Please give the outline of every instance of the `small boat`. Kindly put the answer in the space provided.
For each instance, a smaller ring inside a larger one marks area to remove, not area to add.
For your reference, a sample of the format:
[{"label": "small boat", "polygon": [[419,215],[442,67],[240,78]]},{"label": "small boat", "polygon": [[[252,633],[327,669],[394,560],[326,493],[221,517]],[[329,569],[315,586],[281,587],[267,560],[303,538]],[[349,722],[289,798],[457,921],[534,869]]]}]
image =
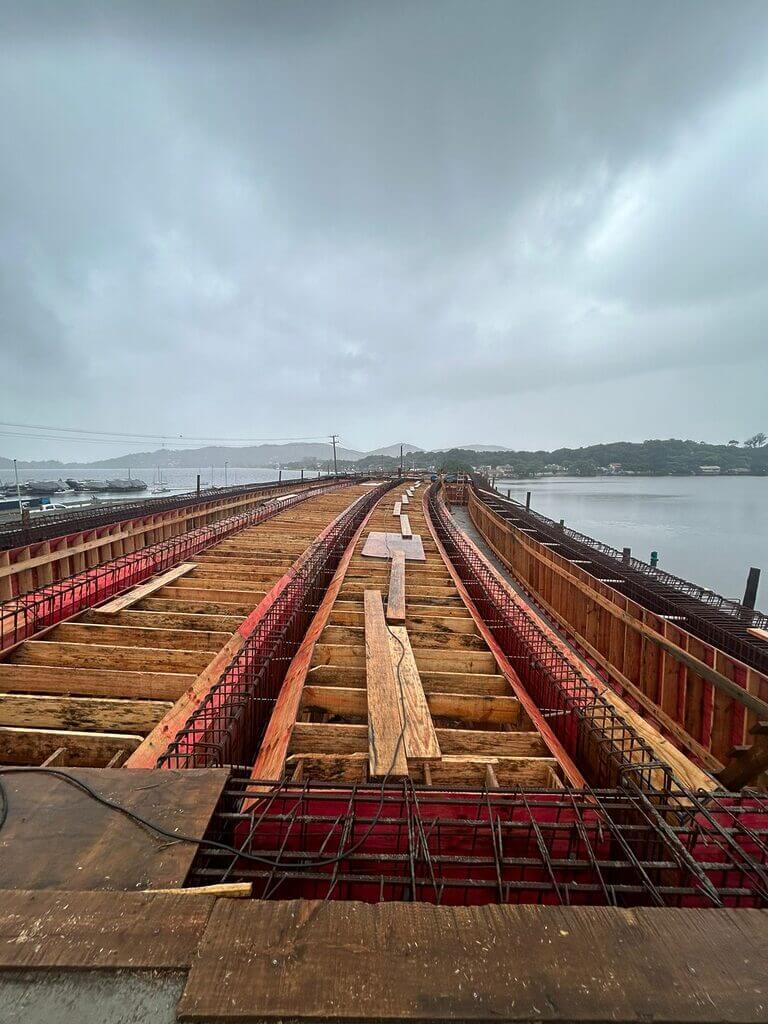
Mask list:
[{"label": "small boat", "polygon": [[167,486],[162,476],[162,471],[158,465],[156,472],[150,492],[150,493],[154,495],[170,493],[171,488]]}]

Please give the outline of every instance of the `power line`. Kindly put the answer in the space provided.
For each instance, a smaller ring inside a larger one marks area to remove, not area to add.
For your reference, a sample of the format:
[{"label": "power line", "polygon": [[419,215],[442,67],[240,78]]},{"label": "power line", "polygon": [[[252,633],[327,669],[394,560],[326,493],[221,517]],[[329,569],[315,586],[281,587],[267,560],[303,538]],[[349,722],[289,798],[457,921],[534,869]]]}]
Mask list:
[{"label": "power line", "polygon": [[[62,427],[45,425],[8,422],[0,421],[0,427],[7,427],[82,435],[96,435],[103,438],[120,438],[142,440],[198,442],[247,443],[258,443],[304,441],[327,441],[329,435],[319,435],[296,437],[227,438],[223,437],[199,437],[168,432],[148,434],[116,431],[105,431],[83,428]],[[17,434],[17,436],[37,437],[46,435],[32,434]],[[77,440],[88,440],[88,437],[78,437]]]}]

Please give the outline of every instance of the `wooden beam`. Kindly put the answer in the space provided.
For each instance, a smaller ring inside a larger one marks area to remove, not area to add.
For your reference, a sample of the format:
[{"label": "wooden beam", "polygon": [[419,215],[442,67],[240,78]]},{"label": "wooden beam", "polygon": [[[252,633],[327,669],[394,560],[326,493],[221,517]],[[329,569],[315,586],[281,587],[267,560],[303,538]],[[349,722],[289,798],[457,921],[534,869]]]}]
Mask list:
[{"label": "wooden beam", "polygon": [[405,553],[401,550],[393,553],[391,563],[386,615],[387,622],[393,625],[404,625],[406,616],[405,589]]},{"label": "wooden beam", "polygon": [[549,752],[541,736],[535,731],[517,732],[447,729],[436,729],[437,738],[441,748],[445,754],[482,754],[490,756],[502,756],[547,757]]},{"label": "wooden beam", "polygon": [[389,645],[394,673],[398,681],[405,724],[404,740],[407,758],[419,760],[440,759],[441,752],[434,726],[406,629],[401,626],[394,626],[389,628]]},{"label": "wooden beam", "polygon": [[189,572],[196,567],[196,563],[187,562],[155,577],[144,584],[134,587],[127,593],[114,599],[99,607],[99,611],[112,614],[123,610],[152,594],[157,590]]},{"label": "wooden beam", "polygon": [[400,525],[401,535],[403,539],[411,539],[413,535],[410,523],[409,517],[404,514],[400,516]]},{"label": "wooden beam", "polygon": [[394,502],[393,515],[395,517],[399,517],[401,513],[401,509],[402,505],[400,501]]},{"label": "wooden beam", "polygon": [[0,726],[0,748],[4,764],[39,765],[59,748],[64,746],[68,766],[88,766],[101,767],[111,760],[120,749],[133,750],[140,744],[142,736],[137,735],[59,730],[28,729]]},{"label": "wooden beam", "polygon": [[142,700],[130,700],[84,697],[66,697],[0,693],[0,725],[35,728],[72,729],[80,731],[146,733],[150,731],[170,706],[169,702]]},{"label": "wooden beam", "polygon": [[176,700],[195,680],[194,674],[112,670],[0,663],[0,691],[7,693],[49,694],[118,697],[159,701]]},{"label": "wooden beam", "polygon": [[366,682],[368,705],[368,741],[370,774],[374,779],[386,776],[404,776],[408,774],[405,745],[403,738],[403,724],[401,698],[391,660],[388,635],[380,591],[366,589],[364,593]]}]

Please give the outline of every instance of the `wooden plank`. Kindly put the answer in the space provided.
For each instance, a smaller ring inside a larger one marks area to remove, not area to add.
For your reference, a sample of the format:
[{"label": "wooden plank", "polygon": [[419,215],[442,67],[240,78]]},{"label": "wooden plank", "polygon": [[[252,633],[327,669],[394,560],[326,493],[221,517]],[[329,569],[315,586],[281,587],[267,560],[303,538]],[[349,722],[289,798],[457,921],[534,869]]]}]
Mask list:
[{"label": "wooden plank", "polygon": [[196,568],[196,563],[187,562],[157,576],[143,584],[132,588],[129,592],[114,599],[99,607],[99,611],[112,614],[123,610],[143,599],[169,583]]},{"label": "wooden plank", "polygon": [[408,505],[409,503],[409,496],[407,492],[404,492],[401,496],[401,505]]},{"label": "wooden plank", "polygon": [[394,552],[392,557],[387,602],[386,619],[388,623],[395,625],[404,625],[406,616],[405,587],[405,554],[402,550]]},{"label": "wooden plank", "polygon": [[142,735],[130,734],[92,732],[68,730],[20,728],[0,725],[0,748],[4,764],[38,766],[60,747],[65,747],[68,766],[105,766],[119,750],[133,751],[141,743]]},{"label": "wooden plank", "polygon": [[394,503],[393,512],[393,517],[399,517],[401,513],[402,502],[398,501]]},{"label": "wooden plank", "polygon": [[401,705],[405,721],[405,742],[406,756],[410,759],[423,760],[440,759],[441,752],[428,704],[422,686],[419,673],[406,629],[401,626],[391,626],[388,632],[389,646],[393,670],[399,683],[401,698]]},{"label": "wooden plank", "polygon": [[[757,910],[723,910],[485,905],[437,907],[424,903],[221,900],[213,911],[177,1011],[181,1020],[483,1021],[610,1022],[685,1021],[689,1024],[765,1024],[765,950],[768,939],[768,915]],[[626,969],[629,950],[633,969]]]},{"label": "wooden plank", "polygon": [[426,561],[421,535],[415,535],[408,539],[403,538],[400,533],[390,533],[371,531],[368,535],[361,553],[363,557],[390,559],[395,550],[403,550],[407,561],[427,562]]},{"label": "wooden plank", "polygon": [[147,733],[172,704],[158,701],[110,699],[78,696],[74,697],[48,696],[0,693],[0,725],[31,728],[56,729],[71,729],[83,731],[137,733]]},{"label": "wooden plank", "polygon": [[119,697],[160,701],[175,700],[194,682],[195,676],[191,674],[93,669],[0,663],[0,691],[7,693],[54,694],[69,695]]},{"label": "wooden plank", "polygon": [[516,756],[531,757],[539,757],[548,756],[549,752],[541,736],[535,731],[516,732],[454,729],[436,729],[438,741],[444,754],[477,754],[512,757]]},{"label": "wooden plank", "polygon": [[747,632],[756,638],[760,640],[768,642],[768,630],[763,629],[755,627],[748,627]]},{"label": "wooden plank", "polygon": [[[0,970],[51,971],[59,970],[90,971],[122,969],[129,970],[185,970],[191,963],[215,901],[212,895],[190,900],[185,895],[133,892],[67,891],[47,892],[5,889],[0,891]],[[62,1007],[58,1020],[71,1019],[68,1008]]]},{"label": "wooden plank", "polygon": [[369,770],[373,778],[388,776],[404,776],[408,774],[402,719],[401,698],[391,660],[388,636],[380,591],[366,590],[364,594],[366,683],[368,704],[368,724]]},{"label": "wooden plank", "polygon": [[106,645],[28,641],[12,652],[8,664],[39,665],[69,667],[121,669],[141,671],[149,665],[156,670],[185,674],[202,670],[214,655],[214,651],[195,651],[124,647],[112,645]]},{"label": "wooden plank", "polygon": [[413,535],[408,515],[400,515],[400,525],[401,535],[404,539],[409,540],[411,539]]},{"label": "wooden plank", "polygon": [[[130,890],[183,885],[198,848],[191,844],[166,842],[58,777],[39,773],[8,774],[2,778],[8,797],[8,814],[0,840],[0,887],[17,889]],[[130,771],[100,768],[64,768],[62,773],[86,784],[96,793],[170,830],[203,836],[230,773],[224,769]]]}]

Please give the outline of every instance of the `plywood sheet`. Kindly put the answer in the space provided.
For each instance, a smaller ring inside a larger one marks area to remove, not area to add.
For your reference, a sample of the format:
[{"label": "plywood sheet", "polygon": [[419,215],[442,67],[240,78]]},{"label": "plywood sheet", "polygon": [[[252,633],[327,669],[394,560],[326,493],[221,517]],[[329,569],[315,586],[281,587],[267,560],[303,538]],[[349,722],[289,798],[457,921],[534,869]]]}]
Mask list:
[{"label": "plywood sheet", "polygon": [[400,550],[404,552],[406,561],[426,561],[421,535],[415,534],[409,539],[405,539],[398,533],[372,531],[367,537],[361,554],[366,557],[390,559],[395,551]]},{"label": "plywood sheet", "polygon": [[[0,833],[0,887],[9,889],[122,890],[175,887],[182,886],[197,849],[190,844],[164,842],[52,774],[29,772],[2,776],[9,806],[7,819]],[[201,837],[204,833],[229,773],[225,769],[147,770],[73,768],[61,771],[86,783],[99,794],[134,811],[166,828]]]}]

